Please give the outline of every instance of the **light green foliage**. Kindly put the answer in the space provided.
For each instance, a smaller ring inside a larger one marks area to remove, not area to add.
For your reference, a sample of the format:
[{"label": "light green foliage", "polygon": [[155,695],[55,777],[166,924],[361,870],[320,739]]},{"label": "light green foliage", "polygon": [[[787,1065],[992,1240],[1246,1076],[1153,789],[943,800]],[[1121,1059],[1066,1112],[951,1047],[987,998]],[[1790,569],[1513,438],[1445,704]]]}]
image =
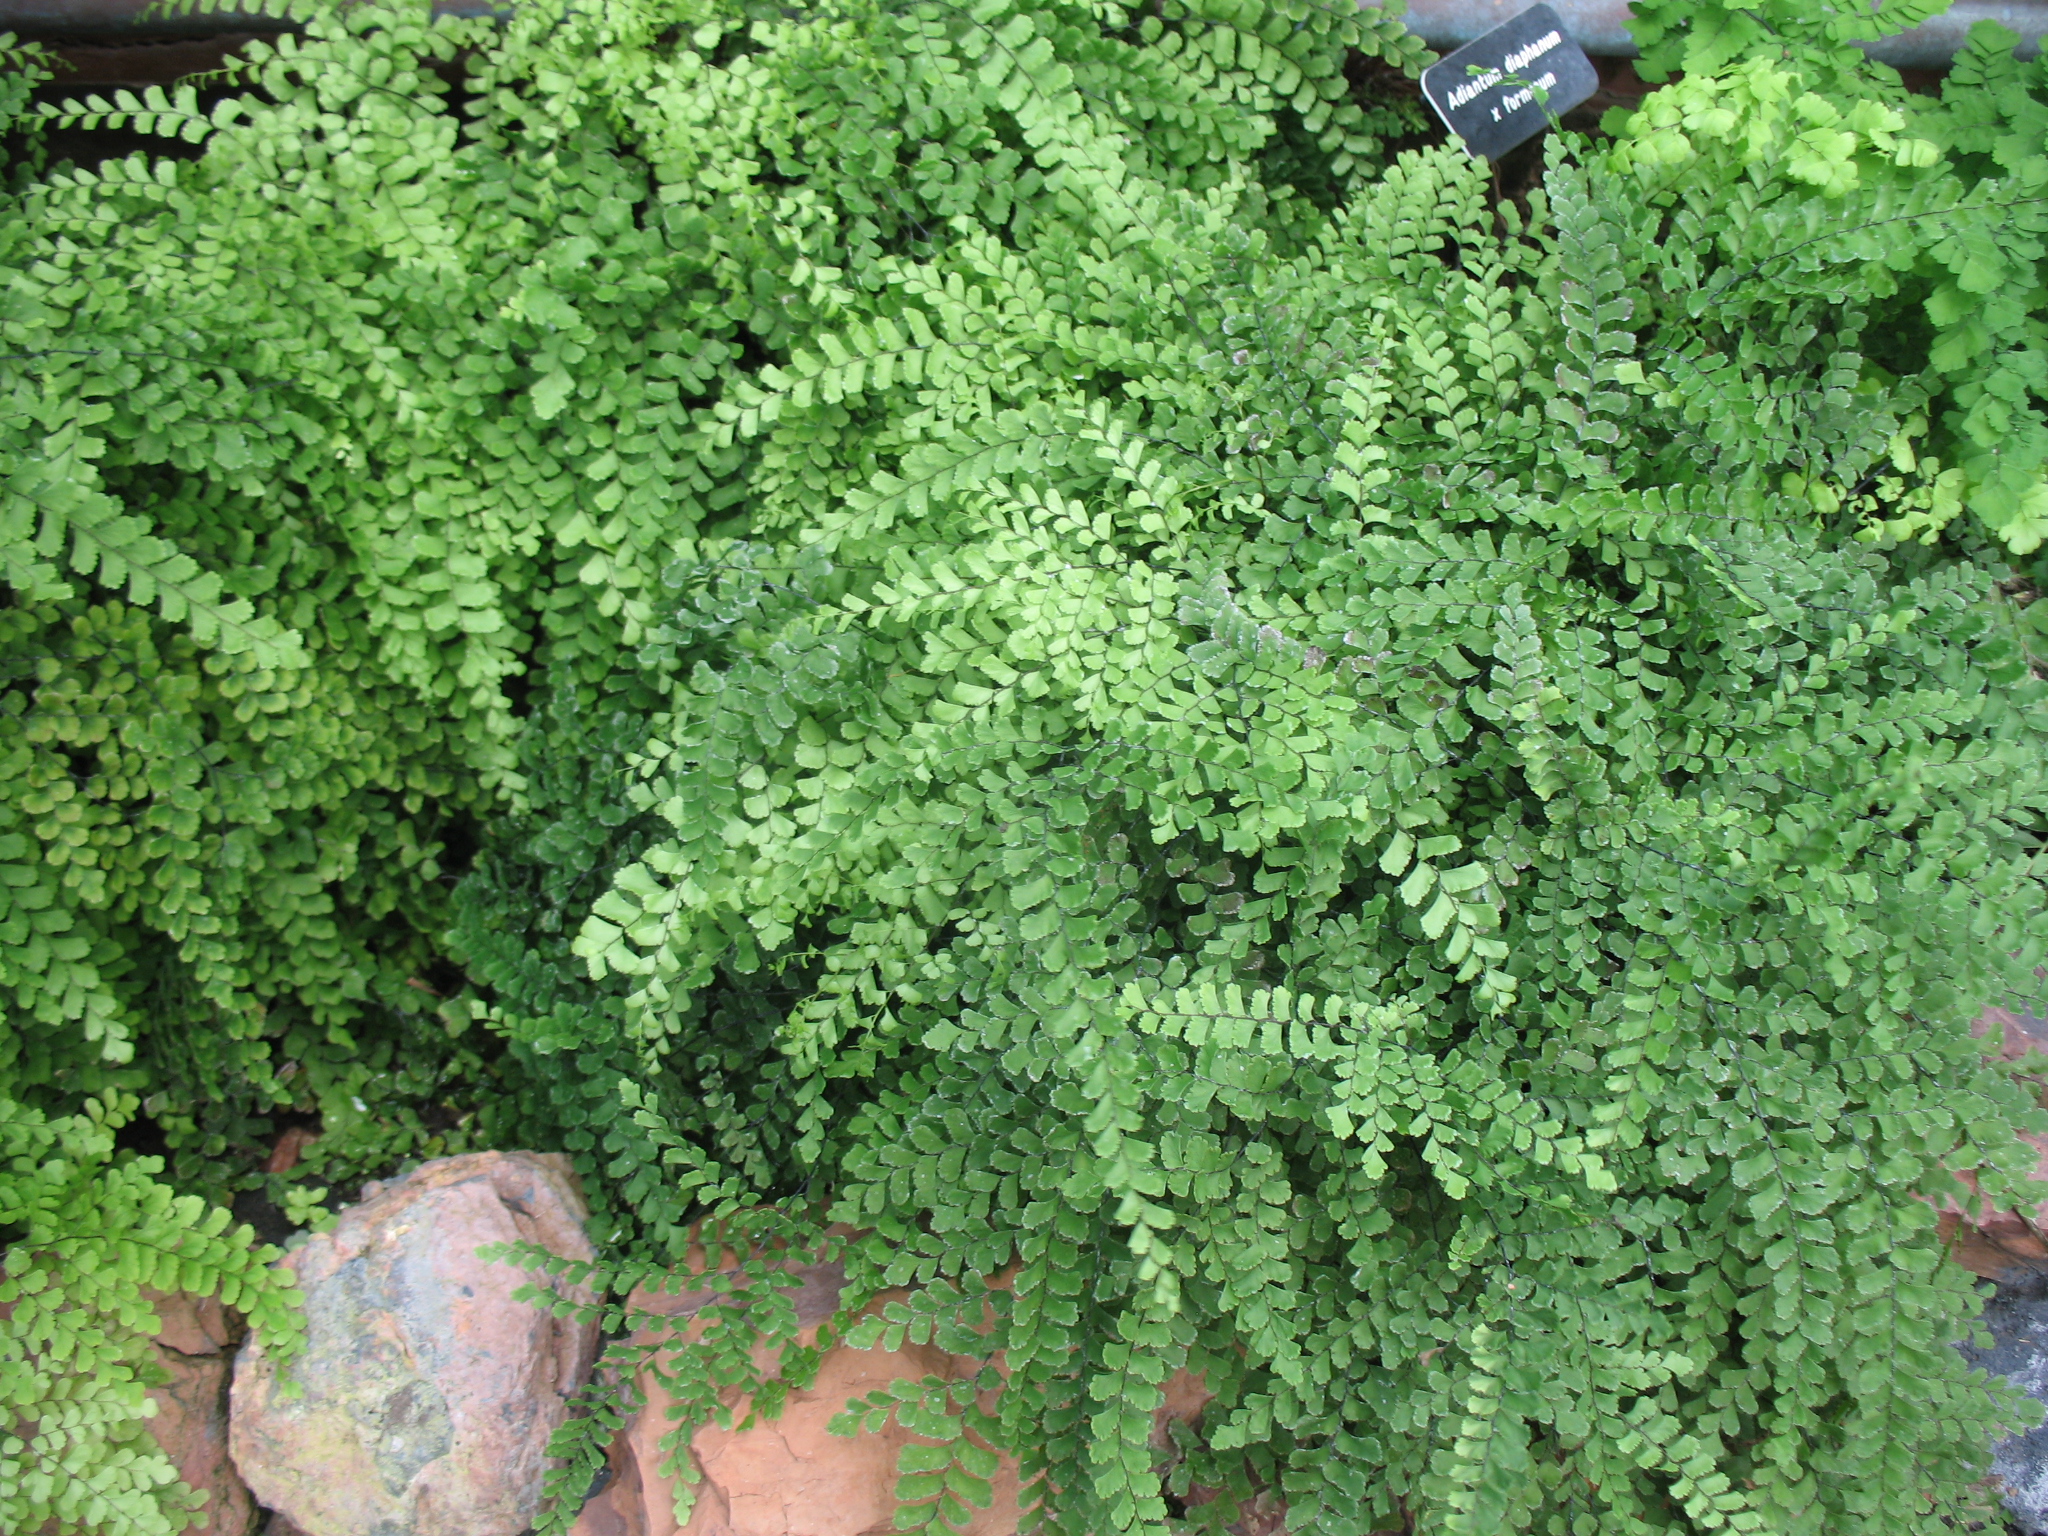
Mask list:
[{"label": "light green foliage", "polygon": [[[2014,553],[2030,553],[2048,539],[2048,339],[2040,299],[2048,210],[2048,114],[2037,61],[2022,65],[2012,55],[2017,36],[1994,22],[1979,22],[1943,82],[1938,104],[1900,91],[1895,71],[1869,62],[1853,44],[1913,26],[1944,8],[1933,0],[1893,0],[1864,10],[1789,0],[1740,7],[1654,0],[1634,10],[1647,79],[1682,66],[1688,78],[1651,98],[1630,127],[1628,158],[1654,207],[1676,186],[1698,220],[1675,216],[1671,234],[1686,245],[1711,239],[1727,266],[1700,289],[1700,302],[1719,303],[1726,286],[1767,275],[1783,323],[1798,324],[1796,296],[1838,304],[1846,297],[1870,313],[1872,363],[1921,383],[1930,396],[1928,415],[1911,419],[1894,452],[1894,471],[1847,481],[1805,478],[1804,488],[1824,513],[1846,500],[1902,537],[1943,526],[1966,504]],[[1853,296],[1830,285],[1828,274],[1847,258],[1867,276]]]},{"label": "light green foliage", "polygon": [[[318,218],[282,215],[241,158],[220,163],[130,158],[24,181],[0,212],[8,273],[1,549],[11,601],[0,617],[0,932],[7,1013],[0,1025],[0,1095],[60,1112],[106,1087],[134,1090],[169,1139],[180,1183],[220,1196],[254,1181],[265,1117],[282,1108],[321,1112],[326,1132],[306,1171],[358,1176],[412,1150],[461,1149],[465,1128],[432,1145],[418,1112],[448,1087],[487,1079],[483,1057],[451,1037],[469,1021],[464,998],[426,1006],[444,900],[439,863],[446,828],[480,805],[509,755],[446,700],[476,663],[457,657],[438,690],[388,636],[405,622],[379,606],[376,550],[356,551],[363,456],[390,426],[350,409],[373,401],[404,419],[411,408],[375,375],[376,328],[347,295],[363,280],[356,223],[327,243]],[[449,579],[414,587],[405,605],[464,604],[467,589]],[[401,453],[392,473],[419,475],[423,462]],[[271,238],[282,218],[301,238]]]},{"label": "light green foliage", "polygon": [[[2041,542],[2042,74],[1982,33],[1939,100],[1912,97],[1844,44],[1865,22],[1771,0],[1788,47],[1752,57],[1738,12],[1646,10],[1658,60],[1687,72],[1601,143],[1559,137],[1526,204],[1453,149],[1383,153],[1416,119],[1347,86],[1353,51],[1414,70],[1422,50],[1384,13],[1333,4],[537,4],[494,24],[354,6],[248,52],[249,98],[88,100],[49,116],[148,127],[200,152],[49,172],[8,205],[7,702],[8,1095],[55,1108],[103,1087],[151,1088],[176,1144],[215,1158],[274,1105],[317,1104],[338,1147],[308,1178],[433,1149],[419,1106],[459,1089],[476,1136],[568,1147],[619,1251],[562,1276],[619,1297],[685,1250],[692,1218],[781,1202],[735,1239],[809,1245],[826,1217],[850,1224],[848,1306],[907,1287],[858,1337],[930,1339],[1003,1370],[859,1405],[937,1441],[904,1465],[905,1529],[957,1527],[1001,1450],[1021,1458],[1036,1527],[1070,1536],[1220,1523],[1260,1488],[1319,1531],[1892,1533],[1968,1515],[1988,1436],[2022,1412],[1952,1352],[1976,1305],[1925,1204],[1973,1167],[1993,1200],[2021,1199],[2039,1110],[1966,1032],[1983,1004],[2029,994],[2048,947],[2036,864],[2048,793],[2038,568],[2012,569]],[[606,1299],[613,1365],[559,1445],[571,1494],[656,1359],[685,1402],[670,1451],[737,1386],[766,1411],[816,1363],[757,1257],[715,1327],[683,1341]],[[1198,1440],[1155,1453],[1150,1412],[1181,1367],[1216,1391]],[[481,828],[474,865],[446,900],[440,843],[457,817]],[[444,951],[468,972],[431,1011],[416,983]]]},{"label": "light green foliage", "polygon": [[[1652,118],[1609,151],[1556,162],[1529,220],[1489,205],[1481,172],[1450,152],[1403,159],[1300,248],[1239,189],[1125,181],[1063,228],[868,264],[832,325],[717,409],[775,467],[834,434],[857,402],[865,459],[832,459],[800,512],[757,501],[754,538],[792,527],[791,614],[702,664],[652,725],[631,802],[673,829],[618,874],[576,943],[635,1037],[688,1053],[721,968],[801,964],[817,979],[781,1031],[800,1103],[798,1159],[837,1185],[836,1218],[868,1227],[866,1285],[960,1283],[1020,1260],[994,1443],[1019,1447],[1047,1529],[1095,1533],[1166,1520],[1147,1437],[1163,1380],[1193,1363],[1220,1389],[1196,1481],[1279,1484],[1303,1523],[1364,1533],[1411,1516],[1442,1530],[1897,1530],[1967,1508],[1975,1440],[2012,1409],[1945,1352],[1971,1306],[1912,1193],[1947,1188],[1942,1163],[2025,1171],[2002,1128],[2033,1114],[1962,1029],[1981,1002],[2029,988],[2043,937],[2031,850],[2042,802],[2040,686],[2004,630],[1995,563],[1904,548],[1813,493],[1894,466],[1936,383],[1867,358],[1876,300],[1945,237],[1909,220],[1881,244],[1829,237],[1864,142],[1902,171],[1939,169],[1888,104],[1818,149],[1757,101],[1755,218],[1728,164],[1640,187]],[[849,1119],[829,1097],[850,1076],[875,1086]],[[1780,89],[1752,71],[1713,81],[1722,94]]]},{"label": "light green foliage", "polygon": [[148,1536],[185,1530],[204,1498],[186,1487],[144,1427],[155,1408],[146,1390],[168,1379],[149,1343],[161,1324],[144,1289],[213,1295],[245,1313],[269,1346],[289,1355],[304,1331],[288,1274],[267,1267],[277,1251],[253,1245],[248,1228],[229,1230],[227,1212],[158,1182],[160,1159],[113,1159],[113,1134],[135,1111],[132,1095],[88,1100],[82,1113],[54,1121],[0,1098],[0,1228],[9,1238],[0,1278],[0,1397],[8,1417],[0,1429],[0,1526],[10,1531],[116,1531]]}]

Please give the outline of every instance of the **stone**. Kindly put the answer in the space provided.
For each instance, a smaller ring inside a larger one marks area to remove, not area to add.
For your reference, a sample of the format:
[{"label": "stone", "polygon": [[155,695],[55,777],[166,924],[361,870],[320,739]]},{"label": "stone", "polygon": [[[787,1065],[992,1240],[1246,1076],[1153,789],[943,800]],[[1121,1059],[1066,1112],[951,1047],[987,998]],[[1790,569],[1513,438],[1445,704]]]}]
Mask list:
[{"label": "stone", "polygon": [[[2015,1279],[2033,1272],[2048,1272],[2048,1201],[2030,1209],[1969,1209],[1951,1199],[1942,1206],[1938,1230],[1953,1259],[1977,1274],[1995,1280]],[[1997,1043],[2000,1057],[2011,1062],[2036,1052],[2048,1055],[2048,1021],[2023,1013],[1994,1008],[1986,1010],[1973,1027],[1973,1032]],[[2037,1154],[2035,1177],[2048,1181],[2048,1135],[2020,1133]],[[1958,1175],[1973,1193],[1977,1187],[1973,1172]]]},{"label": "stone", "polygon": [[[1971,1363],[2000,1375],[2033,1398],[2048,1404],[2048,1272],[2027,1272],[2014,1282],[2000,1285],[1985,1307],[1981,1322],[1994,1341],[1988,1350],[1967,1343],[1957,1346]],[[2026,1536],[2048,1536],[2048,1424],[2008,1438],[1994,1447],[1991,1480],[2001,1494],[2015,1527]]]},{"label": "stone", "polygon": [[315,1133],[303,1127],[292,1127],[282,1132],[265,1162],[264,1171],[271,1174],[287,1173],[297,1166],[307,1148],[318,1139]]},{"label": "stone", "polygon": [[[1262,1490],[1239,1503],[1239,1518],[1223,1528],[1224,1536],[1283,1536],[1286,1529],[1286,1503],[1269,1490]],[[1187,1509],[1195,1509],[1222,1496],[1220,1490],[1206,1489],[1198,1485],[1190,1489],[1184,1504]]]},{"label": "stone", "polygon": [[242,1331],[216,1298],[153,1292],[147,1294],[159,1317],[160,1329],[153,1342],[158,1361],[171,1377],[168,1383],[148,1390],[158,1410],[147,1426],[186,1484],[208,1496],[204,1509],[207,1536],[248,1536],[258,1517],[254,1501],[230,1460],[228,1428],[229,1388],[233,1346]]},{"label": "stone", "polygon": [[1172,1444],[1170,1425],[1176,1422],[1190,1426],[1198,1424],[1203,1411],[1213,1395],[1202,1376],[1180,1368],[1162,1385],[1163,1401],[1154,1412],[1154,1422],[1150,1443],[1156,1449],[1164,1450]]},{"label": "stone", "polygon": [[[849,1401],[903,1378],[962,1379],[979,1369],[973,1360],[907,1342],[898,1350],[834,1348],[826,1353],[812,1388],[791,1395],[780,1418],[741,1429],[699,1428],[688,1451],[702,1475],[691,1517],[681,1524],[673,1516],[676,1479],[661,1475],[659,1441],[671,1426],[665,1412],[672,1400],[651,1374],[640,1377],[646,1404],[613,1443],[602,1486],[583,1506],[571,1536],[875,1536],[893,1530],[897,1456],[907,1443],[927,1443],[896,1426],[851,1438],[829,1435],[827,1426]],[[844,1274],[836,1263],[796,1263],[802,1287],[794,1292],[802,1344],[809,1345],[837,1307]],[[964,1536],[1013,1536],[1019,1522],[1017,1467],[1003,1457],[990,1509],[976,1513]],[[712,1298],[703,1289],[665,1295],[642,1287],[630,1303],[672,1318],[691,1316]],[[756,1361],[767,1365],[771,1354],[764,1349]]]},{"label": "stone", "polygon": [[[848,1402],[901,1378],[959,1380],[976,1372],[976,1361],[908,1343],[896,1351],[835,1348],[826,1354],[812,1388],[792,1396],[780,1418],[743,1430],[699,1429],[688,1452],[702,1475],[691,1517],[681,1524],[672,1517],[677,1480],[660,1474],[670,1397],[648,1373],[639,1379],[646,1403],[611,1445],[595,1490],[584,1503],[570,1536],[879,1536],[893,1530],[897,1458],[902,1446],[922,1440],[896,1427],[850,1439],[829,1434],[827,1426]],[[793,1293],[802,1344],[810,1344],[837,1307],[844,1274],[837,1264],[795,1262],[791,1270],[803,1282]],[[1170,1423],[1197,1424],[1211,1394],[1201,1377],[1182,1370],[1164,1384],[1165,1400],[1155,1412],[1152,1444],[1163,1451],[1170,1445]],[[990,1509],[977,1513],[966,1536],[1014,1536],[1020,1519],[1018,1473],[1013,1459],[1002,1457]],[[1285,1506],[1267,1493],[1245,1504],[1227,1536],[1277,1536],[1284,1526]],[[642,1287],[630,1305],[673,1318],[691,1317],[712,1299],[707,1289],[668,1294]],[[1184,1502],[1191,1508],[1219,1497],[1217,1490],[1196,1487]],[[1007,1271],[988,1282],[1001,1289],[1014,1278]],[[877,1309],[900,1292],[876,1299]]]},{"label": "stone", "polygon": [[259,1344],[246,1345],[236,1362],[231,1409],[233,1462],[260,1501],[309,1536],[517,1536],[533,1522],[539,1505],[547,1441],[564,1416],[567,1397],[586,1380],[595,1348],[595,1325],[560,1318],[511,1296],[530,1277],[508,1264],[476,1258],[480,1245],[524,1240],[574,1260],[594,1256],[582,1226],[587,1213],[565,1159],[549,1154],[494,1152],[439,1159],[381,1187],[280,1261],[295,1273],[305,1297],[309,1345],[282,1374],[303,1388],[299,1398],[285,1396],[279,1370]]},{"label": "stone", "polygon": [[[1170,1453],[1173,1445],[1172,1424],[1179,1423],[1195,1428],[1213,1395],[1202,1376],[1184,1369],[1176,1371],[1163,1385],[1164,1401],[1155,1411],[1151,1443],[1155,1450]],[[1281,1536],[1285,1529],[1286,1505],[1275,1492],[1263,1489],[1239,1503],[1239,1518],[1222,1528],[1225,1536]],[[1180,1502],[1183,1510],[1196,1509],[1223,1497],[1222,1490],[1193,1483]]]}]

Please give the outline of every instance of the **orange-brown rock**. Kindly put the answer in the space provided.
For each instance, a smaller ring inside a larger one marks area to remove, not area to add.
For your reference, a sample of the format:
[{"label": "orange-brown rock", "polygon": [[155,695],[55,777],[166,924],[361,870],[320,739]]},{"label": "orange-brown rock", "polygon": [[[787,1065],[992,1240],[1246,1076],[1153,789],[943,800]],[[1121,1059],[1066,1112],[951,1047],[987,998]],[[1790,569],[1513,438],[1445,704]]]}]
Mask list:
[{"label": "orange-brown rock", "polygon": [[[834,1348],[826,1353],[812,1387],[791,1395],[780,1417],[741,1429],[699,1428],[688,1453],[701,1473],[694,1509],[686,1523],[673,1518],[677,1478],[662,1475],[659,1441],[671,1426],[665,1414],[672,1400],[649,1373],[640,1378],[646,1404],[611,1447],[607,1482],[582,1510],[572,1536],[863,1536],[893,1529],[898,1453],[919,1438],[896,1426],[850,1438],[828,1434],[827,1425],[850,1401],[902,1378],[960,1380],[978,1370],[976,1361],[908,1342],[898,1350]],[[836,1262],[794,1265],[803,1285],[793,1293],[803,1344],[810,1344],[837,1306],[844,1274]],[[1019,1522],[1016,1467],[1006,1457],[995,1479],[993,1507],[977,1513],[966,1536],[1012,1536]],[[692,1317],[712,1299],[707,1290],[668,1294],[642,1289],[631,1304],[668,1317]],[[735,1425],[745,1418],[746,1403],[736,1400]],[[771,1364],[772,1353],[763,1349],[757,1363]]]},{"label": "orange-brown rock", "polygon": [[[1286,1529],[1286,1503],[1270,1490],[1263,1490],[1239,1502],[1238,1518],[1223,1528],[1226,1536],[1282,1536]],[[1222,1496],[1218,1490],[1196,1487],[1191,1489],[1185,1503],[1190,1510],[1209,1503]]]},{"label": "orange-brown rock", "polygon": [[564,1158],[526,1153],[486,1153],[436,1160],[370,1195],[281,1261],[295,1272],[305,1297],[309,1345],[287,1370],[304,1395],[286,1397],[277,1367],[253,1342],[237,1360],[230,1414],[233,1461],[258,1498],[310,1536],[516,1536],[531,1524],[538,1509],[547,1440],[564,1416],[566,1397],[588,1376],[595,1330],[511,1298],[528,1277],[507,1263],[488,1263],[475,1256],[479,1246],[524,1239],[572,1259],[593,1256],[582,1226],[586,1211]]},{"label": "orange-brown rock", "polygon": [[[648,1373],[639,1378],[646,1404],[612,1444],[599,1490],[584,1504],[571,1536],[879,1536],[893,1529],[898,1454],[921,1439],[895,1426],[849,1439],[829,1434],[827,1424],[852,1400],[902,1378],[960,1380],[976,1372],[977,1362],[933,1347],[907,1344],[895,1351],[834,1348],[826,1354],[812,1388],[793,1395],[780,1418],[741,1429],[700,1428],[687,1452],[701,1475],[694,1507],[686,1522],[673,1518],[677,1478],[661,1475],[671,1399]],[[838,1304],[844,1273],[837,1264],[798,1261],[791,1268],[802,1284],[793,1293],[802,1344],[811,1344]],[[1164,1384],[1165,1400],[1155,1412],[1154,1446],[1168,1447],[1170,1422],[1196,1423],[1212,1394],[1199,1376],[1179,1370]],[[1006,1456],[995,1479],[994,1500],[968,1527],[968,1536],[1013,1536],[1019,1521],[1017,1468]],[[632,1306],[677,1319],[692,1317],[713,1298],[707,1289],[673,1294],[642,1288],[631,1297]],[[1231,1536],[1270,1536],[1281,1528],[1285,1507],[1264,1496],[1246,1506]],[[1217,1497],[1215,1490],[1194,1489],[1188,1502],[1195,1505]],[[991,1288],[1008,1288],[1015,1276],[1009,1271],[988,1280]],[[736,1425],[744,1418],[745,1404],[734,1398]],[[772,1356],[764,1348],[755,1358],[765,1368]],[[699,1252],[686,1269],[702,1270]]]},{"label": "orange-brown rock", "polygon": [[206,1494],[207,1536],[246,1536],[258,1519],[254,1501],[230,1460],[228,1442],[228,1391],[232,1347],[240,1333],[217,1299],[150,1292],[161,1325],[154,1342],[158,1361],[170,1375],[169,1382],[148,1391],[158,1408],[148,1427],[186,1484]]},{"label": "orange-brown rock", "polygon": [[265,1173],[280,1174],[290,1171],[298,1165],[306,1149],[318,1139],[315,1133],[303,1127],[292,1127],[282,1132],[264,1164]]},{"label": "orange-brown rock", "polygon": [[[1996,1209],[1971,1199],[1968,1209],[1954,1201],[1945,1202],[1939,1221],[1938,1233],[1957,1262],[1985,1278],[2008,1279],[2021,1272],[2048,1270],[2048,1201],[2029,1209]],[[2034,1053],[2048,1054],[2048,1022],[2032,1016],[1995,1008],[1984,1011],[1972,1031],[1997,1043],[1999,1056],[2010,1062]],[[2038,1153],[2034,1177],[2048,1181],[2048,1136],[2028,1132],[2020,1135]],[[1974,1193],[1977,1184],[1973,1173],[1962,1173],[1959,1178]]]},{"label": "orange-brown rock", "polygon": [[1163,1385],[1164,1400],[1154,1413],[1154,1424],[1151,1442],[1155,1448],[1163,1449],[1171,1444],[1171,1424],[1175,1422],[1192,1425],[1198,1422],[1203,1410],[1213,1395],[1201,1376],[1183,1369],[1175,1372]]},{"label": "orange-brown rock", "polygon": [[[1155,1449],[1166,1451],[1174,1444],[1172,1427],[1175,1423],[1196,1426],[1213,1395],[1202,1375],[1179,1369],[1163,1384],[1164,1400],[1155,1411],[1151,1442]],[[1281,1536],[1285,1529],[1286,1504],[1272,1492],[1263,1490],[1239,1503],[1238,1518],[1224,1528],[1224,1536]],[[1197,1484],[1189,1487],[1182,1502],[1189,1510],[1211,1503],[1223,1496],[1221,1490]]]}]

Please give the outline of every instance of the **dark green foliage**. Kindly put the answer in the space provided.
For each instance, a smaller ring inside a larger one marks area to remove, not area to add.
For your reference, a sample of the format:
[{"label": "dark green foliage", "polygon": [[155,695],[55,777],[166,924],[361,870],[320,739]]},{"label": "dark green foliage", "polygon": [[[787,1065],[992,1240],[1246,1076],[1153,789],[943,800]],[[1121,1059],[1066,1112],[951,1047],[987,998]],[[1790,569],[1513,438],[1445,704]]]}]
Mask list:
[{"label": "dark green foliage", "polygon": [[[1021,1457],[1040,1528],[1080,1536],[1169,1524],[1168,1488],[1278,1489],[1299,1526],[1326,1531],[1894,1533],[1968,1516],[1987,1437],[2021,1410],[1953,1354],[1975,1300],[1936,1244],[1931,1206],[1970,1167],[1993,1199],[2019,1199],[2039,1110],[1967,1034],[1982,1005],[2030,993],[2048,948],[2038,882],[2048,740],[2030,556],[2048,533],[2041,367],[2048,77],[1984,32],[1935,101],[1829,42],[1871,30],[1803,0],[1768,7],[1784,47],[1752,48],[1745,12],[1647,7],[1652,61],[1687,73],[1599,144],[1559,137],[1525,205],[1451,148],[1383,155],[1415,118],[1345,84],[1358,52],[1413,70],[1422,50],[1382,13],[1331,4],[540,4],[496,24],[356,6],[248,53],[248,97],[90,102],[51,111],[199,142],[200,158],[52,170],[6,205],[6,568],[0,1099],[62,1114],[101,1091],[147,1092],[186,1186],[218,1194],[255,1180],[229,1160],[280,1109],[323,1114],[321,1179],[479,1141],[567,1147],[603,1213],[611,1298],[684,1253],[689,1222],[720,1213],[741,1247],[851,1225],[849,1303],[908,1286],[858,1337],[934,1339],[1008,1373],[853,1406],[848,1426],[891,1414],[937,1441],[904,1466],[905,1529],[959,1524],[1001,1450]],[[561,1444],[573,1492],[648,1356],[685,1398],[671,1450],[737,1385],[767,1408],[814,1363],[758,1257],[706,1341],[625,1346]],[[1182,1366],[1216,1390],[1200,1442],[1157,1456],[1148,1412]],[[747,1353],[761,1332],[787,1348],[781,1387]]]}]

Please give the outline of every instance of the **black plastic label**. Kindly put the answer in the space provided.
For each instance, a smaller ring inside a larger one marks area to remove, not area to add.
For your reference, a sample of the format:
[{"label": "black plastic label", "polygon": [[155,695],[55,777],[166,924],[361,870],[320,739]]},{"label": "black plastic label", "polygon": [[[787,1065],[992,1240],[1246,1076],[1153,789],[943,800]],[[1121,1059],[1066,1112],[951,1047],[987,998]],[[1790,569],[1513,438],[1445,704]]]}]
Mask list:
[{"label": "black plastic label", "polygon": [[1599,86],[1598,76],[1584,51],[1571,39],[1557,13],[1548,5],[1539,3],[1428,68],[1421,77],[1422,91],[1441,119],[1475,157],[1496,158],[1547,127],[1555,118],[1589,98]]}]

